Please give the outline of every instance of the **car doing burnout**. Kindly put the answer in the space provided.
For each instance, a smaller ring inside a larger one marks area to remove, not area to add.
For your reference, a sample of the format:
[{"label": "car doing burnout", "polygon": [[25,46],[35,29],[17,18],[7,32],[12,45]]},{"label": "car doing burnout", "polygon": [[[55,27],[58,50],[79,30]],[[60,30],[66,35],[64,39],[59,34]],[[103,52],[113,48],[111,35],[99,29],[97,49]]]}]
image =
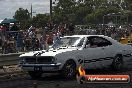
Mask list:
[{"label": "car doing burnout", "polygon": [[101,35],[74,35],[72,36],[66,36],[62,37],[55,42],[49,50],[34,51],[20,55],[19,57],[20,63],[21,68],[25,71],[28,71],[29,75],[34,78],[39,77],[41,77],[42,73],[47,72],[59,72],[63,75],[62,76],[69,78],[73,77],[76,73],[77,68],[81,65],[84,69],[93,69],[97,68],[110,67],[115,70],[119,70],[122,69],[124,62],[129,61],[132,55],[132,46],[128,45],[124,45],[109,37]]}]

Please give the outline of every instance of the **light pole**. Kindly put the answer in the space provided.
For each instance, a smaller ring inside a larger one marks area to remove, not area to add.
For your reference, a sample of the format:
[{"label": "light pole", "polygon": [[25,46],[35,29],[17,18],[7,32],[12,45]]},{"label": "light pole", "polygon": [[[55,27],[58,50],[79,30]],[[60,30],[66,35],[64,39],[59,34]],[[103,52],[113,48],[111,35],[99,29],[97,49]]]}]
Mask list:
[{"label": "light pole", "polygon": [[52,20],[52,0],[50,0],[50,20]]},{"label": "light pole", "polygon": [[31,20],[32,18],[32,3],[31,5]]}]

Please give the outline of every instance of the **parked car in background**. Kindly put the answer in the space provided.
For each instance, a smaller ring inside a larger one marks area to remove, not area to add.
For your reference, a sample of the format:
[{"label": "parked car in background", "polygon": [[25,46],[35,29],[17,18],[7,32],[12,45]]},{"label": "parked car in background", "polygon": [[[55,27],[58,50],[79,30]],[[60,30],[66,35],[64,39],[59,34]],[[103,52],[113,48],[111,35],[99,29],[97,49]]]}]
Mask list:
[{"label": "parked car in background", "polygon": [[125,44],[132,43],[132,34],[126,37],[122,37],[119,41],[121,42],[119,43]]},{"label": "parked car in background", "polygon": [[41,77],[42,74],[46,72],[60,72],[64,77],[69,78],[73,77],[76,73],[76,68],[81,65],[84,69],[93,69],[106,67],[110,67],[114,70],[121,70],[123,67],[124,62],[129,61],[132,55],[132,47],[129,45],[124,45],[109,37],[101,35],[74,35],[72,36],[65,36],[63,37],[57,42],[48,50],[35,51],[23,54],[19,56],[19,59],[20,65],[23,70],[28,72],[30,76],[34,78]]}]

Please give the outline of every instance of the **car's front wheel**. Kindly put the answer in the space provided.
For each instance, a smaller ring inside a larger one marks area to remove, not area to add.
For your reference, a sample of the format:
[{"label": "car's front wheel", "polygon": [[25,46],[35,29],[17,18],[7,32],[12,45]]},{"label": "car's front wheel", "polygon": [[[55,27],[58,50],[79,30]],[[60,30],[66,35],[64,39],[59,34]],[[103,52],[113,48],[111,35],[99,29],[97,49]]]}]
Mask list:
[{"label": "car's front wheel", "polygon": [[73,78],[76,74],[76,63],[72,60],[70,60],[66,62],[63,67],[61,73],[62,76],[66,78]]},{"label": "car's front wheel", "polygon": [[28,74],[29,74],[31,78],[36,79],[41,77],[42,76],[42,72],[36,71],[29,71]]},{"label": "car's front wheel", "polygon": [[115,58],[113,60],[112,65],[112,69],[115,70],[122,70],[123,69],[123,65],[124,65],[123,59],[121,55],[119,55],[115,56]]}]

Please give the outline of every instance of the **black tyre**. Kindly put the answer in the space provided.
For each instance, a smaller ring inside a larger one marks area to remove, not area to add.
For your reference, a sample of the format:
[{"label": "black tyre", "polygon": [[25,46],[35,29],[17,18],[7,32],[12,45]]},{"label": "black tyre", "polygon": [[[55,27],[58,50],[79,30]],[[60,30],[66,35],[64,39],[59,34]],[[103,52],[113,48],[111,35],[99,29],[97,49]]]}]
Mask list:
[{"label": "black tyre", "polygon": [[66,62],[62,69],[61,74],[64,78],[71,78],[75,77],[76,73],[76,63],[72,60],[70,60]]},{"label": "black tyre", "polygon": [[122,70],[123,69],[123,65],[124,65],[123,59],[121,55],[117,55],[113,60],[112,65],[112,69],[115,70]]},{"label": "black tyre", "polygon": [[33,71],[29,71],[28,74],[29,74],[31,78],[36,79],[41,77],[42,76],[42,72]]}]

